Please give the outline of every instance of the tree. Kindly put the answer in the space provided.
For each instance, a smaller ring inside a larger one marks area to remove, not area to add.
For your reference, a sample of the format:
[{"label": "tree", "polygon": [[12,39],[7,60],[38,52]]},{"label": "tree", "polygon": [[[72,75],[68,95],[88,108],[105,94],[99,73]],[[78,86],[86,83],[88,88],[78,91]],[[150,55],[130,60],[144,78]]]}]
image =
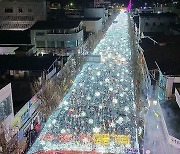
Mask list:
[{"label": "tree", "polygon": [[13,139],[16,137],[14,136],[10,136],[10,137],[9,141],[6,136],[6,135],[8,132],[6,130],[4,125],[2,124],[4,123],[0,123],[0,154],[19,154],[19,149],[18,140]]},{"label": "tree", "polygon": [[36,94],[37,97],[41,102],[38,108],[39,111],[41,112],[43,120],[45,120],[46,122],[47,117],[53,112],[58,105],[61,97],[60,96],[61,89],[60,85],[59,85],[54,82],[56,81],[52,79],[46,80],[46,78],[45,77],[41,77],[41,81],[35,81],[32,86],[32,90],[34,94]]},{"label": "tree", "polygon": [[65,93],[72,84],[74,82],[72,82],[80,70],[83,63],[83,55],[78,54],[78,53],[76,50],[72,56],[71,56],[63,67],[59,72],[57,76],[57,74],[53,77],[47,80],[45,75],[42,76],[40,81],[36,80],[32,85],[32,90],[33,92],[41,102],[38,108],[39,111],[41,112],[43,120],[46,121],[46,120],[50,114],[54,111],[61,101],[61,99]]}]

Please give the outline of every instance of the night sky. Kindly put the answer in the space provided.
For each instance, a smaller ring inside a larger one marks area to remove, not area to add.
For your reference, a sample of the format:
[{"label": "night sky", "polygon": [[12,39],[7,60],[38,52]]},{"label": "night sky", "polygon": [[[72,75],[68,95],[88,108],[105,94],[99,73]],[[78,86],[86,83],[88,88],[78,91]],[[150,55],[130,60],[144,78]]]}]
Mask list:
[{"label": "night sky", "polygon": [[[61,6],[64,6],[71,3],[71,2],[73,3],[75,7],[85,7],[89,6],[90,3],[94,1],[95,0],[49,0],[53,2],[57,2],[61,3]],[[158,4],[162,3],[160,4],[170,3],[174,1],[180,1],[180,0],[132,0],[132,4],[135,6],[133,7],[137,7],[144,6],[145,3],[147,3],[147,5],[152,5],[154,3],[160,3]],[[127,6],[129,2],[129,0],[111,0],[112,3],[116,3],[125,4],[125,6]]]}]

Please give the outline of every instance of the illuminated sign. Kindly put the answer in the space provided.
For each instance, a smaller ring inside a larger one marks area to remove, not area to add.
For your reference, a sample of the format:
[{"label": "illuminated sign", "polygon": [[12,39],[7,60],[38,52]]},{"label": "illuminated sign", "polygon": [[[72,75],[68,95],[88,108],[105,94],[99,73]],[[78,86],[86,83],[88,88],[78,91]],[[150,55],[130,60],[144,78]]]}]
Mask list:
[{"label": "illuminated sign", "polygon": [[103,146],[109,145],[111,139],[114,139],[114,142],[117,144],[125,144],[123,145],[131,143],[130,142],[130,136],[124,135],[107,134],[99,134],[97,133],[93,135],[93,142],[96,144],[105,145]]},{"label": "illuminated sign", "polygon": [[126,151],[128,153],[138,153],[139,151],[139,149],[135,148],[127,148]]},{"label": "illuminated sign", "polygon": [[110,135],[108,134],[94,134],[93,137],[93,142],[96,144],[104,145],[108,145],[110,141]]}]

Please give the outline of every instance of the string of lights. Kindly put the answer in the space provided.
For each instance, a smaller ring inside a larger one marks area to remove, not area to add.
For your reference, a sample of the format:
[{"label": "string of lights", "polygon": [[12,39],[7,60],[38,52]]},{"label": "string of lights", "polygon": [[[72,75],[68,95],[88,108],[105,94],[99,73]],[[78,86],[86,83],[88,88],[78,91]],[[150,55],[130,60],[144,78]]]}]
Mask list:
[{"label": "string of lights", "polygon": [[105,37],[102,39],[93,52],[93,55],[101,55],[101,63],[95,63],[91,62],[84,64],[82,70],[76,78],[72,86],[69,91],[63,99],[61,103],[54,113],[50,116],[41,133],[29,151],[29,154],[40,151],[57,150],[69,150],[90,151],[95,150],[99,152],[127,153],[126,148],[135,148],[136,136],[135,108],[134,95],[134,88],[132,75],[130,37],[128,30],[128,16],[126,12],[121,11],[106,33]]}]

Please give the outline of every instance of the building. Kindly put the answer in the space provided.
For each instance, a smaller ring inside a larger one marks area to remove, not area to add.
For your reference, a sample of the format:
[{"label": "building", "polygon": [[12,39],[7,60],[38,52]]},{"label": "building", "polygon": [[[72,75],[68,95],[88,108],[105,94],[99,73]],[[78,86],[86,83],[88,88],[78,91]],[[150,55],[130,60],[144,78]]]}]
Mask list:
[{"label": "building", "polygon": [[[10,54],[27,55],[33,55],[35,54],[32,49],[33,47],[33,45],[31,45],[30,32],[29,30],[20,31],[10,30],[0,30],[0,36],[4,39],[0,39],[0,55],[4,54],[6,55]],[[16,37],[17,36],[19,37]]]},{"label": "building", "polygon": [[94,0],[94,7],[107,7],[111,5],[111,1],[109,0]]},{"label": "building", "polygon": [[80,18],[84,17],[84,10],[82,9],[66,9],[65,12],[66,17],[71,18]]},{"label": "building", "polygon": [[154,7],[154,13],[165,13],[170,12],[178,14],[179,17],[180,13],[180,9],[178,7],[174,6],[162,6],[160,7]]},{"label": "building", "polygon": [[161,38],[160,35],[158,36],[144,38],[142,39],[139,47],[141,63],[143,64],[144,71],[143,69],[145,76],[150,76],[147,78],[151,78],[151,84],[156,84],[156,90],[157,97],[162,100],[165,99],[172,97],[173,94],[174,96],[174,84],[180,82],[179,80],[180,70],[178,63],[179,63],[180,54],[179,54],[178,50],[180,47],[179,45],[180,41],[180,36],[164,36],[164,34]]},{"label": "building", "polygon": [[82,21],[83,26],[82,24],[84,30],[87,32],[96,33],[96,34],[101,31],[102,31],[103,27],[102,22],[102,18],[70,18],[67,20],[73,20]]},{"label": "building", "polygon": [[11,124],[14,118],[13,103],[12,97],[12,93],[11,84],[6,82],[2,82],[2,81],[1,79],[0,86],[0,123],[4,125],[3,126],[5,130],[4,131],[6,132],[6,136],[5,136],[7,141],[9,141],[13,134],[10,133],[12,133],[11,129],[12,130]]},{"label": "building", "polygon": [[37,53],[43,53],[41,54],[48,53],[54,53],[64,55],[68,55],[78,50],[82,50],[83,40],[83,35],[82,22],[80,21],[40,21],[31,27],[31,44],[35,46],[34,51],[35,49]]},{"label": "building", "polygon": [[170,26],[170,33],[173,35],[180,35],[180,24],[177,24]]},{"label": "building", "polygon": [[[47,77],[48,79],[58,71],[60,70],[63,65],[67,60],[67,57],[49,56],[25,56],[7,55],[1,55],[0,58],[0,67],[1,65],[0,72],[1,78],[8,79],[37,79],[43,75],[45,74]],[[61,64],[62,62],[62,66]]]},{"label": "building", "polygon": [[46,1],[44,0],[23,0],[19,1],[11,0],[4,0],[0,1],[0,29],[3,30],[24,30],[29,28],[37,21],[42,20],[46,20],[47,12],[46,5]]},{"label": "building", "polygon": [[164,133],[168,143],[177,148],[180,149],[180,130],[179,126],[180,114],[179,102],[180,74],[180,67],[179,63],[180,55],[179,51],[180,49],[180,36],[163,36],[161,40],[160,34],[158,37],[147,37],[142,39],[139,47],[140,57],[139,55],[141,66],[142,64],[142,68],[144,75],[144,81],[149,88],[149,98],[157,101],[160,106],[161,117]]},{"label": "building", "polygon": [[142,36],[142,33],[147,32],[162,32],[169,33],[169,27],[172,25],[177,23],[178,16],[176,14],[172,13],[162,13],[158,14],[154,13],[142,13],[141,15],[140,13],[139,20],[139,36]]},{"label": "building", "polygon": [[[10,30],[0,30],[0,37],[1,35],[0,44],[1,46],[6,45],[31,45],[30,32],[29,30],[20,31]],[[19,37],[16,37],[17,36]]]},{"label": "building", "polygon": [[179,15],[180,15],[180,9],[178,7],[174,6],[167,6],[163,5],[165,6],[156,6],[158,7],[154,6],[152,7],[144,6],[146,7],[136,8],[135,10],[135,14],[144,13],[169,13],[167,12],[175,13]]},{"label": "building", "polygon": [[108,9],[104,8],[85,8],[84,11],[84,17],[87,18],[102,18],[102,24],[105,24],[106,20],[107,22],[108,16]]},{"label": "building", "polygon": [[27,145],[27,138],[30,145],[34,141],[36,133],[32,130],[36,129],[40,129],[41,121],[41,114],[37,108],[41,102],[38,98],[36,93],[34,96],[32,89],[32,84],[35,79],[40,79],[42,73],[46,75],[46,79],[50,79],[57,71],[62,68],[67,61],[67,57],[61,57],[43,56],[39,57],[37,56],[31,57],[33,56],[28,56],[22,57],[24,56],[6,55],[0,55],[0,66],[1,64],[0,71],[0,121],[3,125],[5,129],[7,140],[11,138],[11,142],[15,140],[13,138],[18,136],[18,140],[19,144],[21,150],[24,150]]}]

